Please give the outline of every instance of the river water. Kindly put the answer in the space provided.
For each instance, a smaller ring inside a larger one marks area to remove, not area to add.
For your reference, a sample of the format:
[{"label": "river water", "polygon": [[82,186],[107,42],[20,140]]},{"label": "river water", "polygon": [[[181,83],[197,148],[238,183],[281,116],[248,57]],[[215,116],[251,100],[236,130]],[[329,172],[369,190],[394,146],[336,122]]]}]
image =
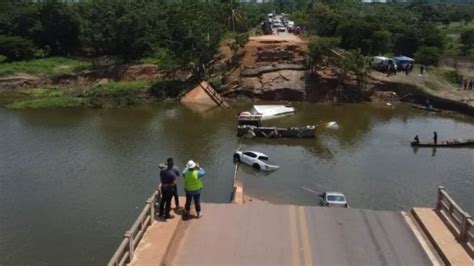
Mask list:
[{"label": "river water", "polygon": [[181,167],[190,159],[198,161],[207,170],[203,200],[209,202],[229,202],[233,172],[232,153],[238,147],[267,153],[281,169],[271,174],[259,173],[248,167],[240,167],[239,178],[244,184],[246,193],[253,197],[277,203],[317,205],[316,195],[308,190],[345,192],[351,207],[388,210],[407,210],[413,206],[434,206],[437,185],[444,185],[461,207],[474,214],[474,149],[412,149],[408,143],[417,133],[422,141],[431,139],[433,130],[437,130],[440,140],[453,137],[474,137],[474,118],[456,114],[434,114],[414,109],[404,103],[391,106],[380,104],[296,104],[296,115],[266,122],[270,124],[284,126],[315,124],[321,121],[337,121],[341,127],[337,130],[319,129],[316,139],[271,139],[246,140],[235,137],[236,112],[248,109],[250,105],[239,105],[230,111],[215,111],[202,114],[175,103],[162,103],[110,110],[93,110],[71,109],[22,111],[0,110],[0,265],[104,265],[120,242],[122,235],[131,225],[158,183],[158,164],[171,155]]}]

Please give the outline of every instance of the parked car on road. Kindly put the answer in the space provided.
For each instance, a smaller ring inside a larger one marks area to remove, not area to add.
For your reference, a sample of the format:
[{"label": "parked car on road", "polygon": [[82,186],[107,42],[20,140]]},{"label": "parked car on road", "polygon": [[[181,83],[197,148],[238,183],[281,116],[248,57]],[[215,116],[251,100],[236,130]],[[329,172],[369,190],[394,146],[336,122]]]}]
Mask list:
[{"label": "parked car on road", "polygon": [[254,151],[236,151],[233,156],[234,160],[234,161],[249,165],[258,170],[267,171],[273,171],[279,169],[279,166],[273,165],[267,163],[269,160],[268,156],[262,153]]},{"label": "parked car on road", "polygon": [[343,193],[337,192],[323,192],[325,193],[319,195],[320,199],[320,206],[333,207],[342,207],[347,208],[349,207],[346,198]]}]

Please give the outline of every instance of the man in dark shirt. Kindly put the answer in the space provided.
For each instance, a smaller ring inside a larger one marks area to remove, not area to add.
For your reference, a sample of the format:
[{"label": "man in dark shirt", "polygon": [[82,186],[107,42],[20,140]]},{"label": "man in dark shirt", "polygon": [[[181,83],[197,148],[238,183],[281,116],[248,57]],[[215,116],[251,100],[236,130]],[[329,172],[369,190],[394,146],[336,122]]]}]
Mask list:
[{"label": "man in dark shirt", "polygon": [[174,162],[172,158],[167,158],[167,167],[161,170],[160,173],[161,188],[162,196],[159,207],[159,216],[165,218],[174,218],[174,216],[170,214],[171,206],[171,201],[174,194],[175,194],[176,182],[177,179],[180,175],[179,171],[174,167]]}]

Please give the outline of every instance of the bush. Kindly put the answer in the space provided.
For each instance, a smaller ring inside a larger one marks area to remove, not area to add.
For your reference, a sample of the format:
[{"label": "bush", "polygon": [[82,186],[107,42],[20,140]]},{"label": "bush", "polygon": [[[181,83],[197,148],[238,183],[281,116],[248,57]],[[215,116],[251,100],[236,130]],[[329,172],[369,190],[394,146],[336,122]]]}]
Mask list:
[{"label": "bush", "polygon": [[221,92],[223,89],[222,75],[221,77],[219,74],[219,76],[212,78],[209,83],[217,92]]},{"label": "bush", "polygon": [[182,92],[188,88],[190,84],[188,82],[179,80],[167,80],[163,81],[160,81],[156,83],[150,88],[150,92],[155,96],[162,99],[167,98],[177,98]]},{"label": "bush", "polygon": [[35,48],[31,40],[16,36],[0,36],[0,54],[6,57],[10,61],[14,61],[30,59],[34,57],[35,52]]},{"label": "bush", "polygon": [[45,75],[54,76],[72,73],[91,68],[91,63],[84,61],[75,59],[58,57],[50,57],[48,58],[44,58],[31,60],[27,61],[23,61],[7,63],[3,62],[0,63],[0,77],[17,73],[24,73]]},{"label": "bush", "polygon": [[463,46],[467,49],[469,49],[473,47],[474,45],[474,29],[469,29],[471,30],[467,30],[461,33],[461,42]]},{"label": "bush", "polygon": [[448,71],[443,73],[444,78],[448,81],[454,84],[459,84],[462,79],[463,81],[463,76],[456,71],[457,70],[451,70],[453,71]]},{"label": "bush", "polygon": [[423,46],[419,48],[415,54],[416,61],[423,65],[429,66],[432,65],[434,66],[438,64],[439,61],[441,56],[441,52],[439,48],[435,47]]},{"label": "bush", "polygon": [[173,53],[171,50],[164,48],[155,48],[151,54],[147,57],[140,60],[141,63],[150,64],[155,64],[159,66],[160,70],[168,71],[172,71],[174,69],[178,66],[178,62],[177,58]]}]

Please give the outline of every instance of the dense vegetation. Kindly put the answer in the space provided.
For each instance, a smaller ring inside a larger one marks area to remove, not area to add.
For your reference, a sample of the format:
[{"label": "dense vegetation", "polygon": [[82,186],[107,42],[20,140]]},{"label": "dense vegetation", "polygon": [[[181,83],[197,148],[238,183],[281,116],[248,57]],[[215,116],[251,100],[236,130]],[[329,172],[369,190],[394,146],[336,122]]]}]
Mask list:
[{"label": "dense vegetation", "polygon": [[256,24],[267,13],[262,9],[267,6],[250,4],[241,7],[235,0],[207,1],[185,0],[180,1],[158,0],[138,0],[134,1],[120,0],[56,1],[52,0],[40,1],[17,1],[11,0],[0,3],[0,54],[6,57],[7,61],[14,61],[46,56],[72,56],[97,58],[105,56],[125,62],[140,59],[146,62],[150,61],[161,64],[165,69],[178,65],[193,65],[199,70],[213,58],[223,34],[228,31],[245,32]]},{"label": "dense vegetation", "polygon": [[[398,55],[415,56],[419,62],[428,65],[434,65],[450,46],[453,39],[443,30],[452,23],[462,23],[469,26],[474,15],[474,4],[453,5],[441,4],[434,5],[418,1],[407,4],[394,3],[384,4],[363,4],[355,0],[327,0],[321,1],[293,14],[293,19],[305,28],[310,35],[316,35],[322,38],[339,38],[338,47],[348,50],[360,49],[362,55],[387,55],[394,54]],[[460,37],[456,41],[462,45],[461,54],[468,55],[473,45],[472,30],[467,29],[459,31]],[[316,41],[322,42],[320,38]]]}]

